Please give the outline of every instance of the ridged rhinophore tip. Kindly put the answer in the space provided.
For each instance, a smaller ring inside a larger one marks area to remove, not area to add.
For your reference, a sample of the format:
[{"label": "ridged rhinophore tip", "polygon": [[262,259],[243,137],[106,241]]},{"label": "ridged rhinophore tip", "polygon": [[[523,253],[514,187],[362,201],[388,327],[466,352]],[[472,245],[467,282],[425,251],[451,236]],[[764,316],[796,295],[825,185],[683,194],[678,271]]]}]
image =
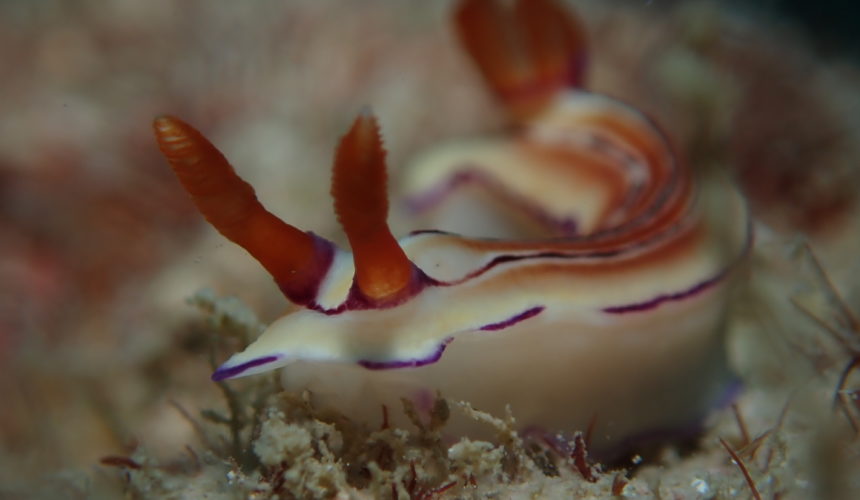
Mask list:
[{"label": "ridged rhinophore tip", "polygon": [[356,282],[361,292],[371,299],[384,300],[396,294],[408,286],[413,276],[411,263],[391,233],[387,223],[388,207],[385,153],[376,117],[368,110],[358,116],[350,129],[342,139],[335,155],[331,189],[336,213],[352,248],[356,272]]},{"label": "ridged rhinophore tip", "polygon": [[161,129],[165,127],[169,126],[177,119],[169,115],[158,115],[153,121],[153,126],[157,129]]},{"label": "ridged rhinophore tip", "polygon": [[169,115],[160,115],[153,120],[153,128],[159,138],[166,136],[175,135],[181,133],[181,128],[184,123],[180,120]]},{"label": "ridged rhinophore tip", "polygon": [[156,118],[153,122],[153,128],[160,150],[172,161],[176,161],[181,158],[184,162],[193,162],[199,160],[198,156],[194,153],[200,149],[195,150],[194,145],[189,133],[191,127],[177,118],[168,115],[164,115]]}]

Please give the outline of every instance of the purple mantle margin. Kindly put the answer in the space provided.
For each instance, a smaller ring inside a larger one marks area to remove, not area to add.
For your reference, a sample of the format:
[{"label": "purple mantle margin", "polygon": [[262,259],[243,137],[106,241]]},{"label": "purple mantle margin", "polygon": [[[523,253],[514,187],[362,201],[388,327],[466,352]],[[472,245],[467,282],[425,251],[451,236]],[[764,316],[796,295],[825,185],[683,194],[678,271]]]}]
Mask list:
[{"label": "purple mantle margin", "polygon": [[[415,359],[384,361],[361,360],[356,363],[365,368],[372,370],[395,369],[402,368],[419,367],[435,363],[440,359],[449,343],[453,341],[453,337],[447,337],[428,357]],[[274,355],[262,357],[231,367],[221,367],[212,374],[211,380],[216,382],[236,377],[240,375],[248,369],[267,364],[282,358]],[[486,331],[498,331],[535,316],[544,310],[545,306],[537,306],[526,310],[503,321],[482,326],[477,330]]]},{"label": "purple mantle margin", "polygon": [[641,302],[607,307],[602,309],[603,312],[613,314],[619,314],[635,312],[642,312],[654,309],[666,302],[678,301],[690,298],[718,284],[728,273],[722,272],[711,278],[701,282],[688,289],[673,293],[659,295],[651,299]]},{"label": "purple mantle margin", "polygon": [[545,308],[545,306],[535,306],[505,320],[495,323],[485,325],[479,328],[479,330],[486,331],[496,331],[504,329],[514,325],[515,324],[535,316],[542,312]]},{"label": "purple mantle margin", "polygon": [[236,377],[240,375],[245,371],[251,368],[267,364],[279,360],[279,356],[264,356],[236,366],[224,368],[223,366],[216,370],[211,376],[211,380],[216,382]]},{"label": "purple mantle margin", "polygon": [[743,248],[740,252],[728,266],[713,276],[698,283],[687,289],[672,293],[662,294],[648,300],[640,302],[606,307],[601,310],[610,314],[620,314],[649,311],[656,308],[664,303],[683,300],[693,297],[717,285],[731,274],[734,270],[750,253],[753,245],[754,238],[752,222],[747,220],[747,233]]},{"label": "purple mantle margin", "polygon": [[435,363],[440,359],[447,346],[453,339],[453,337],[448,337],[443,341],[431,355],[425,358],[404,360],[382,361],[361,360],[357,362],[358,365],[371,370],[377,370],[419,367]]},{"label": "purple mantle margin", "polygon": [[[360,360],[356,363],[367,369],[376,370],[420,367],[438,362],[448,345],[453,341],[453,337],[447,337],[437,348],[432,354],[425,358],[403,360],[381,361]],[[535,316],[542,312],[546,308],[543,306],[535,306],[500,322],[488,324],[476,329],[482,331],[498,331]]]}]

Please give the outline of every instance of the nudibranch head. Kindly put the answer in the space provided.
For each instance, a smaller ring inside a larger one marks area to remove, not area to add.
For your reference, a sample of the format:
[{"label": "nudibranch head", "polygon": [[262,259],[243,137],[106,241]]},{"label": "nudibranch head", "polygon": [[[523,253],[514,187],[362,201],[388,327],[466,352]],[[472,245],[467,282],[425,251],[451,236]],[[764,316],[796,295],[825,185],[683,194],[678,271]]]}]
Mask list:
[{"label": "nudibranch head", "polygon": [[[320,401],[340,407],[355,418],[376,422],[382,405],[396,406],[403,396],[429,412],[435,394],[468,401],[480,409],[500,413],[509,404],[524,427],[548,432],[581,430],[596,415],[598,424],[593,446],[604,453],[634,436],[686,427],[724,397],[732,377],[727,366],[722,335],[728,300],[728,278],[751,244],[745,202],[729,182],[715,181],[698,186],[658,127],[647,116],[620,102],[580,90],[584,44],[578,21],[551,0],[519,1],[511,12],[492,0],[465,0],[456,15],[462,39],[497,94],[520,125],[516,135],[456,144],[433,152],[411,167],[405,189],[411,207],[446,230],[418,231],[396,241],[389,228],[385,152],[376,118],[366,111],[357,118],[336,149],[331,189],[335,211],[351,246],[351,253],[312,233],[299,230],[266,211],[217,149],[192,127],[173,117],[158,118],[153,125],[161,150],[202,213],[223,235],[242,246],[270,272],[288,299],[302,306],[276,321],[245,351],[235,354],[212,375],[216,381],[282,368],[287,389],[309,389]],[[528,48],[511,57],[512,47],[495,45],[500,32]],[[475,433],[474,423],[456,419],[448,428],[453,434]],[[481,237],[457,235],[452,229],[481,233]]]}]

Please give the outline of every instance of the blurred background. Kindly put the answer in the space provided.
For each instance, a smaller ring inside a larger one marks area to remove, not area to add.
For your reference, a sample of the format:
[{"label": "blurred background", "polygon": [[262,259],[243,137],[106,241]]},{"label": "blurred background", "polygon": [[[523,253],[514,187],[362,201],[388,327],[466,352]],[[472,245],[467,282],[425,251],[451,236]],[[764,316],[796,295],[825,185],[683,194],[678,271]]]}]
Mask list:
[{"label": "blurred background", "polygon": [[[88,485],[116,474],[99,465],[100,456],[126,453],[139,444],[164,459],[180,454],[194,432],[173,403],[193,411],[221,403],[209,379],[210,369],[198,312],[185,301],[199,289],[210,286],[219,295],[236,295],[267,323],[287,305],[260,266],[205,225],[159,155],[149,127],[154,116],[169,112],[195,125],[222,150],[272,211],[294,225],[342,242],[327,193],[333,145],[362,106],[369,104],[380,117],[392,167],[393,228],[396,235],[422,228],[396,205],[398,172],[414,154],[439,141],[496,130],[504,121],[458,46],[448,23],[451,2],[377,0],[185,1],[0,1],[0,396],[0,495],[15,498],[24,493],[86,497]],[[663,123],[693,163],[718,163],[735,175],[765,227],[784,236],[808,234],[853,297],[860,245],[855,203],[860,187],[860,74],[857,67],[858,38],[840,2],[816,3],[772,0],[750,3],[643,1],[583,2],[571,2],[585,18],[593,55],[588,87],[635,103]]]}]

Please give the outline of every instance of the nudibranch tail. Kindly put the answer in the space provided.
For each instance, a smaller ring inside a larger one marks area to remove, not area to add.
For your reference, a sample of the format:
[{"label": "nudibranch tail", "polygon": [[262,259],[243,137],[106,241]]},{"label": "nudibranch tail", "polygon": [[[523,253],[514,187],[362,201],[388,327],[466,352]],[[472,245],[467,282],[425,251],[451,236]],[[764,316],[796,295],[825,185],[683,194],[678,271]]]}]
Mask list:
[{"label": "nudibranch tail", "polygon": [[586,56],[586,42],[581,25],[572,13],[558,5],[554,0],[518,0],[511,10],[496,0],[466,0],[460,4],[455,19],[461,41],[492,90],[505,104],[515,119],[527,118],[541,109],[563,88],[582,86]]},{"label": "nudibranch tail", "polygon": [[374,301],[383,301],[397,296],[417,278],[414,267],[392,234],[387,224],[388,208],[385,152],[376,118],[368,112],[364,112],[356,119],[348,132],[342,139],[335,155],[331,191],[337,216],[348,238],[353,254],[355,270],[355,284],[364,296]]},{"label": "nudibranch tail", "polygon": [[320,278],[330,263],[332,251],[328,242],[287,224],[264,208],[257,199],[253,188],[239,177],[222,153],[192,126],[174,117],[166,116],[155,119],[153,126],[159,147],[182,184],[206,219],[224,236],[244,248],[265,267],[288,298],[294,302],[304,304],[313,299]]}]

